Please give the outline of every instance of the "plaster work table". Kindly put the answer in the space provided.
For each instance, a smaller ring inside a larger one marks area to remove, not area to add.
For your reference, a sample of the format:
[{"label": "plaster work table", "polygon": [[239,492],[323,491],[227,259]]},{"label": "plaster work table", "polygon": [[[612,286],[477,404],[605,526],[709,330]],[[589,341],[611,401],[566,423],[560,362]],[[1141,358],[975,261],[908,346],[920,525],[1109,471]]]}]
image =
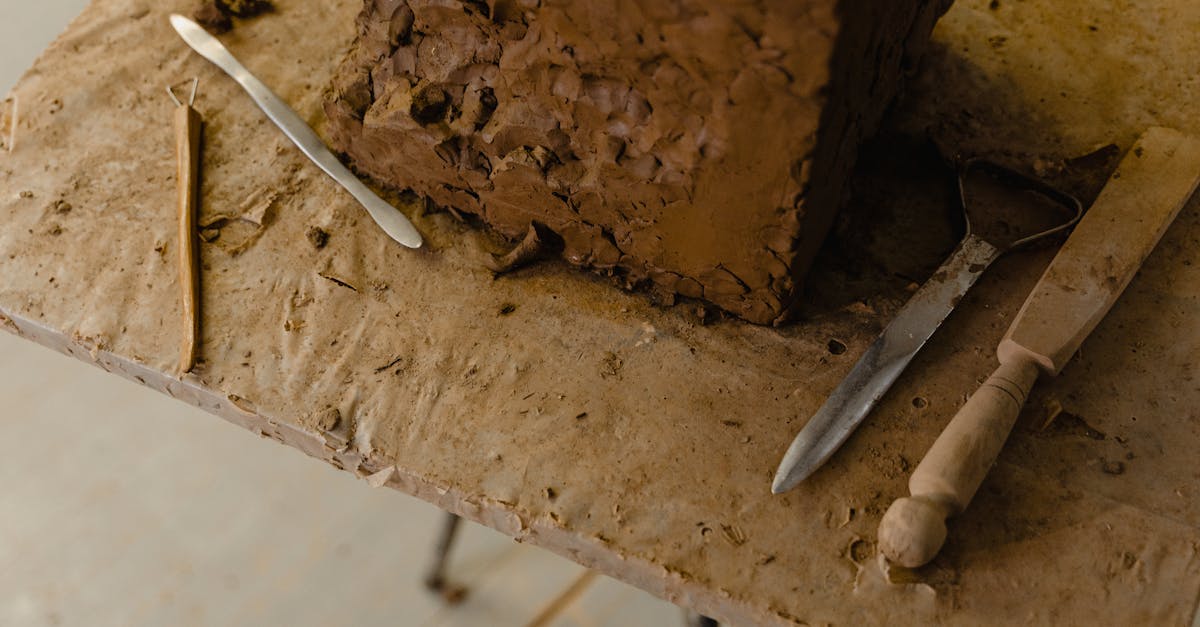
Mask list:
[{"label": "plaster work table", "polygon": [[[889,568],[877,558],[873,538],[883,509],[904,491],[908,473],[965,397],[992,370],[996,340],[1054,252],[1052,246],[1007,257],[985,276],[854,438],[813,478],[783,497],[769,494],[770,479],[786,445],[955,238],[948,220],[912,222],[934,199],[910,188],[922,176],[868,174],[814,275],[813,294],[799,324],[777,330],[725,321],[703,325],[688,303],[663,310],[602,280],[549,263],[495,280],[480,261],[490,241],[444,214],[404,207],[428,238],[426,249],[405,251],[382,234],[355,203],[298,154],[235,85],[186,49],[166,24],[167,13],[192,9],[184,0],[96,0],[37,62],[0,109],[0,327],[141,383],[330,463],[733,624],[1016,621],[1045,624],[1190,624],[1200,595],[1200,376],[1200,203],[1189,205],[1123,297],[1061,377],[1041,383],[1001,459],[968,512],[952,522],[949,544],[933,564],[913,573]],[[983,155],[1032,169],[1086,197],[1145,126],[1156,123],[1198,133],[1200,4],[1160,0],[1139,4],[1136,19],[1117,11],[1128,3],[961,0],[938,28],[934,49],[893,122],[893,132],[931,136],[946,154]],[[284,1],[273,15],[239,25],[225,40],[238,56],[320,129],[322,92],[352,37],[357,1]],[[181,378],[174,372],[179,342],[173,135],[165,84],[200,76],[199,108],[207,117],[201,222],[211,228],[202,247],[203,330],[199,369]],[[330,233],[320,249],[305,236],[311,226]]]}]

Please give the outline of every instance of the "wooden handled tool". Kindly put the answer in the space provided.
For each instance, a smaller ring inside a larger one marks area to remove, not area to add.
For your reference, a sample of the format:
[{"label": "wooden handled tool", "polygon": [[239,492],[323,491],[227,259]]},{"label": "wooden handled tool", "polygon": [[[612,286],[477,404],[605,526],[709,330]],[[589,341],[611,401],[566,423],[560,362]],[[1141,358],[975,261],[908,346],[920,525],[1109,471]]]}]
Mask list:
[{"label": "wooden handled tool", "polygon": [[193,107],[198,81],[193,80],[191,94],[187,103],[180,101],[169,86],[167,91],[177,106],[174,115],[177,162],[179,260],[182,312],[184,325],[181,345],[180,362],[180,374],[189,372],[195,365],[196,349],[199,333],[199,285],[198,281],[199,263],[197,252],[195,226],[198,210],[200,161],[203,121],[198,111]]},{"label": "wooden handled tool", "polygon": [[1200,183],[1200,141],[1169,129],[1151,128],[1140,138],[1112,176],[1091,210],[1085,215],[1033,290],[998,347],[999,368],[957,413],[914,472],[908,485],[912,497],[896,500],[881,520],[878,536],[880,549],[890,560],[906,567],[922,566],[935,556],[946,538],[945,519],[964,510],[995,461],[1040,371],[1056,376],[1108,311]]}]

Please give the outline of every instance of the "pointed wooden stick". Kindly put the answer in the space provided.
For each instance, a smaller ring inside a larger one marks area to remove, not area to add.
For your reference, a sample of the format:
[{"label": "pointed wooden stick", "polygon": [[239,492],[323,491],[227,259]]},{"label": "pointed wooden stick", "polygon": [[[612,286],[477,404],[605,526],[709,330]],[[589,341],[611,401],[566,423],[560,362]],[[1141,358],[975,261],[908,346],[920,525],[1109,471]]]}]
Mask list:
[{"label": "pointed wooden stick", "polygon": [[199,198],[200,157],[203,121],[200,115],[192,106],[195,95],[195,82],[188,103],[180,102],[169,88],[168,91],[177,104],[174,118],[177,156],[179,263],[183,327],[180,358],[180,373],[185,374],[194,368],[200,327],[199,312],[199,261],[197,253],[195,227]]}]

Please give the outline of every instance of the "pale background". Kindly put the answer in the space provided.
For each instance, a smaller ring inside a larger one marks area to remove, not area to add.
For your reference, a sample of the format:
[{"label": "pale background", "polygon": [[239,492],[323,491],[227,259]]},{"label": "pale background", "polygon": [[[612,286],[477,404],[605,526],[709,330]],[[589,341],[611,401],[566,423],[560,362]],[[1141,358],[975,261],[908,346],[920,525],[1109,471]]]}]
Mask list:
[{"label": "pale background", "polygon": [[[0,333],[0,420],[4,444],[0,462],[0,625],[289,625],[524,625],[582,572],[581,567],[540,549],[525,546],[475,524],[464,525],[451,562],[451,577],[471,590],[464,605],[445,609],[420,583],[441,516],[434,507],[391,490],[374,490],[352,476],[148,390],[5,333]],[[26,67],[86,4],[85,0],[0,1],[0,93],[7,93]],[[679,609],[611,579],[601,578],[554,625],[679,625]],[[171,123],[165,92],[163,124]]]}]

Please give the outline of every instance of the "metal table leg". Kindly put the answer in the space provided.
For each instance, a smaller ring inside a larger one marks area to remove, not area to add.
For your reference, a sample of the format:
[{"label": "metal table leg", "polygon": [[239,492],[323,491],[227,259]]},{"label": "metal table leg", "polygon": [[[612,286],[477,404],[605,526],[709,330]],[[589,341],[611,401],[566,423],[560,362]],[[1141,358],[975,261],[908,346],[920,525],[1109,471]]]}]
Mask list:
[{"label": "metal table leg", "polygon": [[435,546],[434,560],[426,575],[424,582],[428,589],[441,595],[444,601],[451,605],[459,603],[465,598],[467,592],[465,588],[447,582],[446,571],[449,553],[452,547],[462,520],[459,516],[447,512],[444,516],[441,530]]}]

